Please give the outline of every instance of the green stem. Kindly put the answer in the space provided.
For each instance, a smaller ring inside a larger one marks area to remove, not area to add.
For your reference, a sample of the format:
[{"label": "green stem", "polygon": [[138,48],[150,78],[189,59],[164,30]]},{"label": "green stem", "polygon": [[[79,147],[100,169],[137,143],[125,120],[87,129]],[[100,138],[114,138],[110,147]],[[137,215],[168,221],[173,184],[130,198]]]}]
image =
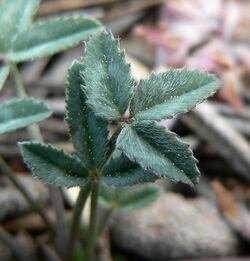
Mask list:
[{"label": "green stem", "polygon": [[18,97],[26,97],[28,96],[23,84],[23,82],[18,69],[16,65],[17,64],[11,64],[10,70],[11,74],[14,84],[15,90],[16,88],[16,93]]},{"label": "green stem", "polygon": [[[11,68],[10,72],[13,80],[16,91],[16,93],[18,97],[23,98],[28,96],[24,86],[23,83],[21,76],[17,67],[16,64],[11,64]],[[30,134],[31,138],[38,141],[42,141],[43,139],[39,128],[37,124],[33,124],[35,125],[29,126],[27,127]]]},{"label": "green stem", "polygon": [[92,183],[91,196],[91,200],[90,219],[89,230],[87,246],[86,253],[86,260],[89,261],[94,261],[94,252],[96,243],[97,225],[96,227],[97,223],[96,221],[97,215],[98,197],[99,191],[99,182],[97,181],[93,181]]},{"label": "green stem", "polygon": [[109,162],[109,160],[110,160],[115,149],[116,140],[118,136],[122,129],[122,126],[118,126],[117,128],[112,135],[109,142],[109,148],[106,155],[105,159],[99,164],[98,168],[100,173],[102,173],[102,171],[107,162]]},{"label": "green stem", "polygon": [[100,236],[102,233],[108,222],[108,221],[112,214],[114,210],[113,208],[109,208],[105,213],[99,225],[98,230],[98,235]]},{"label": "green stem", "polygon": [[52,205],[53,205],[56,216],[56,219],[57,221],[55,225],[56,229],[56,238],[55,240],[57,253],[62,257],[66,256],[65,255],[66,246],[67,240],[65,227],[64,212],[63,199],[62,197],[60,188],[55,189],[51,186],[49,186],[51,199]]},{"label": "green stem", "polygon": [[16,176],[14,172],[12,170],[6,163],[3,159],[4,158],[0,157],[0,169],[2,173],[3,174],[9,178],[10,180],[22,194],[29,203],[34,210],[37,211],[37,212],[48,226],[49,228],[53,230],[53,225],[50,220],[46,213],[37,203],[19,180]]},{"label": "green stem", "polygon": [[72,260],[72,257],[74,250],[75,245],[78,233],[81,217],[85,204],[90,192],[90,186],[88,183],[83,189],[82,187],[78,195],[78,196],[74,210],[73,214],[72,223],[69,235],[67,250],[66,259],[67,260],[69,261]]}]

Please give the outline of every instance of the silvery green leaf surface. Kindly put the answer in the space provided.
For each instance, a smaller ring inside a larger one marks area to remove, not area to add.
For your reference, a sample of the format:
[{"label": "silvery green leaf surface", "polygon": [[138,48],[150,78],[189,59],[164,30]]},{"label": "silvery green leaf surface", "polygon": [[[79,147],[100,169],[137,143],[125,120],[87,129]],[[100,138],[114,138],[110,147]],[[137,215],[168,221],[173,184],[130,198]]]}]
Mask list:
[{"label": "silvery green leaf surface", "polygon": [[67,153],[50,145],[42,143],[34,142],[20,142],[19,145],[24,160],[27,165],[32,171],[32,175],[45,183],[51,184],[57,186],[64,186],[68,187],[79,186],[84,186],[88,181],[88,171],[81,163],[81,162]]},{"label": "silvery green leaf surface", "polygon": [[38,122],[45,119],[51,115],[52,111],[43,103],[35,100],[31,98],[22,98],[20,99],[13,99],[7,102],[0,104],[0,134],[15,130]]},{"label": "silvery green leaf surface", "polygon": [[1,27],[0,40],[0,54],[3,53],[9,49],[14,39],[18,33],[26,29],[31,23],[34,15],[39,5],[40,0],[2,0],[0,3],[0,23]]},{"label": "silvery green leaf surface", "polygon": [[105,183],[108,185],[120,187],[121,186],[131,186],[136,184],[140,184],[148,182],[153,182],[158,179],[158,176],[157,176],[151,172],[143,170],[140,166],[140,165],[136,163],[129,160],[125,155],[118,151],[116,151],[111,159],[108,163],[104,168],[102,172],[104,184]]},{"label": "silvery green leaf surface", "polygon": [[153,74],[146,79],[141,81],[135,90],[130,109],[131,114],[138,120],[160,120],[168,118],[180,113],[188,111],[196,105],[213,94],[219,88],[219,80],[214,76],[205,72],[195,71],[190,71],[186,69],[170,69],[157,75]]},{"label": "silvery green leaf surface", "polygon": [[8,65],[4,65],[0,66],[0,90],[1,90],[9,74],[10,68],[10,66]]},{"label": "silvery green leaf surface", "polygon": [[96,21],[92,19],[79,16],[80,17],[69,17],[55,18],[35,23],[26,30],[17,35],[11,49],[4,59],[10,62],[17,62],[29,60],[46,56],[59,52],[65,49],[73,46],[79,43],[86,38],[91,34],[101,29],[101,24]]},{"label": "silvery green leaf surface", "polygon": [[97,118],[90,108],[86,104],[86,98],[81,86],[84,85],[84,81],[81,75],[84,69],[84,65],[78,62],[74,62],[74,63],[69,70],[68,75],[66,91],[67,117],[66,119],[69,127],[71,138],[77,153],[78,157],[84,162],[85,166],[92,169],[97,167],[102,162],[105,157],[108,147],[108,125],[107,121],[100,118]]},{"label": "silvery green leaf surface", "polygon": [[119,46],[117,42],[110,33],[105,32],[101,32],[94,35],[86,45],[86,55],[84,60],[85,68],[84,73],[85,87],[85,91],[88,101],[88,103],[96,114],[97,115],[109,120],[114,120],[123,116],[129,104],[132,94],[132,89],[134,85],[134,82],[131,76],[130,67],[125,60],[124,53],[120,51]]},{"label": "silvery green leaf surface", "polygon": [[193,154],[188,145],[182,141],[176,134],[153,122],[143,121],[139,122],[135,122],[132,124],[125,127],[124,128],[119,135],[115,146],[122,151],[130,160],[136,162],[144,169],[152,172],[160,177],[170,178],[172,180],[177,182],[179,181],[191,185],[196,184],[199,176],[199,172],[196,165],[197,160],[194,158]]},{"label": "silvery green leaf surface", "polygon": [[104,185],[101,189],[99,200],[100,203],[103,207],[115,209],[119,209],[124,212],[128,212],[138,210],[144,208],[148,206],[157,200],[161,193],[161,189],[157,186],[148,185],[143,187],[137,188],[111,188]]}]

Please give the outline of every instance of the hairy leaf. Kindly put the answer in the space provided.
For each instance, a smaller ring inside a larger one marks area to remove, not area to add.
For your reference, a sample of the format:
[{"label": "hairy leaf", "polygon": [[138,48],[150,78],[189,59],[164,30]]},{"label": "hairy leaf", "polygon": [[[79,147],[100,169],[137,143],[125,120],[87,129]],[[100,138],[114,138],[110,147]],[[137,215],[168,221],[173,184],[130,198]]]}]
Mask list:
[{"label": "hairy leaf", "polygon": [[13,62],[18,62],[37,58],[53,54],[60,51],[77,44],[92,33],[93,33],[100,29],[101,25],[99,23],[92,19],[80,17],[70,17],[66,18],[56,18],[46,21],[39,22],[34,24],[29,28],[18,35],[14,42],[12,49],[6,57],[6,60]]},{"label": "hairy leaf", "polygon": [[217,89],[219,85],[218,79],[212,75],[198,71],[189,71],[185,69],[171,69],[166,72],[157,75],[153,74],[147,79],[141,81],[135,91],[130,110],[131,114],[138,120],[159,120],[174,116],[175,114],[187,111],[214,93]]},{"label": "hairy leaf", "polygon": [[2,53],[9,49],[12,44],[13,39],[15,38],[17,34],[25,29],[29,26],[38,7],[41,0],[2,0],[0,4],[0,23],[1,27],[0,42],[0,53]]},{"label": "hairy leaf", "polygon": [[118,188],[112,188],[104,186],[103,186],[101,190],[99,201],[104,207],[109,208],[116,208],[126,212],[138,210],[146,207],[153,203],[160,196],[161,190],[158,186],[146,186],[139,188],[134,189],[122,188],[116,189]]},{"label": "hairy leaf", "polygon": [[115,151],[114,155],[111,159],[109,163],[105,166],[102,172],[103,177],[103,181],[108,185],[117,186],[131,186],[136,184],[140,184],[148,182],[153,182],[159,178],[154,174],[148,171],[143,170],[140,166],[139,164],[130,161],[125,155],[118,151]]},{"label": "hairy leaf", "polygon": [[108,123],[104,120],[96,117],[89,107],[87,107],[85,103],[86,99],[85,95],[81,87],[84,83],[81,73],[84,67],[80,62],[75,62],[70,69],[68,74],[68,78],[66,92],[67,114],[67,120],[69,127],[71,138],[75,148],[78,156],[84,163],[86,167],[91,168],[96,168],[101,162],[104,158],[107,150],[108,140],[108,131],[107,127]]},{"label": "hairy leaf", "polygon": [[8,76],[10,70],[10,66],[8,65],[4,65],[0,66],[0,90],[1,90]]},{"label": "hairy leaf", "polygon": [[63,151],[49,145],[41,143],[35,142],[20,142],[19,145],[25,162],[31,170],[34,177],[38,178],[45,183],[47,183],[58,186],[64,186],[69,187],[78,186],[82,186],[86,184],[88,180],[88,172],[86,168],[82,165],[80,161]]},{"label": "hairy leaf", "polygon": [[135,122],[131,125],[124,128],[118,137],[116,145],[118,149],[121,149],[129,159],[138,163],[141,167],[154,173],[160,177],[167,177],[175,181],[180,181],[192,185],[197,183],[199,172],[196,166],[196,161],[188,145],[180,140],[177,135],[164,128],[163,126],[159,126],[152,122],[140,121],[142,122]]},{"label": "hairy leaf", "polygon": [[112,35],[106,32],[102,32],[93,36],[87,44],[85,60],[85,69],[84,73],[85,85],[85,91],[88,99],[88,103],[97,115],[109,120],[113,120],[122,117],[128,106],[132,94],[132,90],[134,83],[131,76],[130,67],[125,61],[124,53],[120,51],[117,41],[114,39]]},{"label": "hairy leaf", "polygon": [[15,130],[38,122],[46,118],[51,115],[52,111],[43,103],[30,98],[25,98],[23,99],[13,99],[0,105],[0,134]]}]

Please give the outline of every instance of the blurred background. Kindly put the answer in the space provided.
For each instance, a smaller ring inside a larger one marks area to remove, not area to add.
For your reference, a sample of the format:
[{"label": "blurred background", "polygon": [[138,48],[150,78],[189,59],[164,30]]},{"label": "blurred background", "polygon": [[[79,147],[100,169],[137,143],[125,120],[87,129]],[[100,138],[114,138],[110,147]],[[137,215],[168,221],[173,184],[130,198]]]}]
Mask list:
[{"label": "blurred background", "polygon": [[[121,46],[126,50],[127,60],[131,63],[133,76],[138,80],[147,77],[151,71],[160,72],[169,67],[205,70],[217,75],[221,80],[221,86],[218,92],[206,102],[199,105],[190,112],[160,123],[174,131],[189,143],[196,157],[199,161],[198,165],[202,174],[198,185],[193,188],[180,184],[175,184],[164,180],[159,182],[165,191],[158,201],[148,208],[133,213],[115,215],[110,225],[109,230],[100,246],[102,260],[126,260],[198,260],[202,261],[213,260],[250,260],[250,81],[250,0],[245,0],[107,0],[43,0],[39,9],[37,20],[61,14],[84,14],[100,20],[116,37],[120,37]],[[64,91],[67,70],[74,60],[84,55],[84,44],[51,57],[20,65],[23,79],[30,96],[43,100],[55,111],[50,118],[40,124],[45,141],[72,152],[73,148],[69,140],[67,127],[64,121],[65,114]],[[32,240],[47,238],[43,223],[36,214],[32,212],[28,204],[19,193],[5,178],[0,177],[0,221],[4,228],[16,235],[18,240],[32,249]],[[44,186],[30,178],[20,156],[16,142],[29,139],[25,129],[0,137],[0,153],[12,169],[16,171],[38,203],[43,205],[53,217],[49,201],[48,192]],[[65,205],[70,211],[75,197],[75,190],[65,192]],[[4,86],[0,98],[1,102],[13,96],[13,89]],[[4,245],[0,245],[0,260],[8,260],[10,254]]]}]

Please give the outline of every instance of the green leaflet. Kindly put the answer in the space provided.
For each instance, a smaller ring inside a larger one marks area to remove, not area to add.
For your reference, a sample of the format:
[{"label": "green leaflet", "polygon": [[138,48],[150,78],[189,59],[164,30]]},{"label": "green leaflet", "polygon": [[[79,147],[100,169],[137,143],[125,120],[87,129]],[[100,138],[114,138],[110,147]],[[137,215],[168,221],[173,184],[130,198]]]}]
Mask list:
[{"label": "green leaflet", "polygon": [[0,90],[1,90],[8,76],[10,70],[10,66],[8,65],[4,65],[0,66]]},{"label": "green leaflet", "polygon": [[105,166],[102,172],[103,180],[107,185],[118,186],[131,186],[136,184],[140,184],[148,182],[153,182],[159,178],[154,174],[148,171],[143,170],[139,165],[139,164],[132,162],[124,155],[118,151],[115,151],[114,155],[111,159],[109,163]]},{"label": "green leaflet", "polygon": [[39,5],[40,0],[2,0],[0,4],[0,23],[1,27],[0,42],[0,53],[3,53],[8,50],[17,34],[28,27],[32,21],[34,15]]},{"label": "green leaflet", "polygon": [[107,208],[115,209],[119,209],[124,212],[128,212],[138,210],[144,208],[148,206],[157,200],[161,193],[161,189],[157,186],[146,186],[134,189],[122,188],[116,189],[118,188],[111,188],[106,186],[102,186],[100,194],[99,201],[101,205]]},{"label": "green leaflet", "polygon": [[52,111],[43,103],[30,98],[25,98],[23,99],[13,99],[0,105],[0,134],[15,130],[38,122],[46,118],[51,115]]},{"label": "green leaflet", "polygon": [[138,163],[141,167],[154,173],[160,177],[167,177],[175,181],[180,181],[191,185],[196,184],[199,176],[199,172],[196,166],[196,161],[188,145],[180,140],[176,135],[163,127],[151,122],[141,121],[143,122],[135,122],[129,126],[128,126],[123,129],[118,137],[116,145],[118,149],[122,150],[129,159]]},{"label": "green leaflet", "polygon": [[25,162],[31,170],[34,177],[35,177],[46,183],[58,186],[64,186],[68,187],[79,186],[84,186],[88,181],[88,170],[82,165],[80,161],[63,151],[49,145],[41,143],[35,142],[20,142],[19,145]]},{"label": "green leaflet", "polygon": [[138,120],[159,120],[171,117],[178,113],[185,112],[187,111],[214,93],[217,89],[219,85],[219,81],[217,78],[210,74],[198,71],[191,71],[184,69],[171,69],[163,73],[157,75],[153,74],[147,79],[141,81],[135,91],[131,104],[130,113]]},{"label": "green leaflet", "polygon": [[80,17],[69,17],[67,18],[56,18],[46,21],[39,22],[34,24],[26,30],[21,33],[17,35],[11,49],[5,58],[8,61],[13,62],[17,62],[39,58],[44,56],[51,55],[57,52],[61,51],[78,43],[87,37],[101,28],[101,26],[99,23],[92,19]]},{"label": "green leaflet", "polygon": [[83,63],[75,62],[70,69],[68,73],[68,76],[66,92],[67,116],[67,122],[69,126],[70,133],[72,141],[76,150],[78,157],[84,162],[85,166],[92,169],[97,167],[101,163],[105,156],[107,150],[108,140],[108,131],[107,127],[108,123],[104,120],[96,117],[89,107],[87,107],[85,103],[86,99],[85,95],[81,87],[85,83],[80,75],[84,68]]},{"label": "green leaflet", "polygon": [[86,54],[84,62],[85,64],[84,76],[85,84],[85,90],[88,100],[87,102],[96,114],[97,115],[109,120],[114,120],[123,116],[128,106],[132,93],[134,82],[131,76],[130,67],[125,61],[124,53],[120,51],[117,42],[110,33],[102,32],[93,36],[87,44]]}]

